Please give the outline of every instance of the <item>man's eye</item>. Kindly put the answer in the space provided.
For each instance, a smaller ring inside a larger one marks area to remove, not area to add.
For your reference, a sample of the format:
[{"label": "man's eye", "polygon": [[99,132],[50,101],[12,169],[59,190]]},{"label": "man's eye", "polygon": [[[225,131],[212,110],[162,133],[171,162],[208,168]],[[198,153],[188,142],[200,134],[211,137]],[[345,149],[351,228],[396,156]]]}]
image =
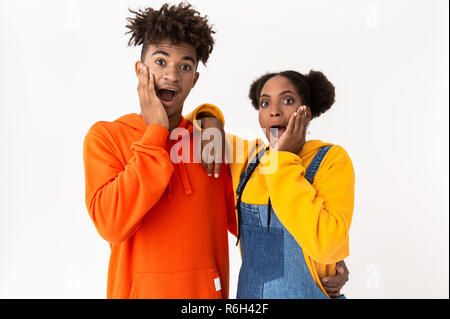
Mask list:
[{"label": "man's eye", "polygon": [[268,107],[269,103],[265,101],[264,101],[260,103],[260,107],[264,108]]},{"label": "man's eye", "polygon": [[191,70],[191,67],[188,65],[182,65],[181,68],[182,70],[189,71]]},{"label": "man's eye", "polygon": [[294,103],[294,100],[290,98],[286,98],[288,99],[284,99],[283,102],[285,104],[290,105]]}]

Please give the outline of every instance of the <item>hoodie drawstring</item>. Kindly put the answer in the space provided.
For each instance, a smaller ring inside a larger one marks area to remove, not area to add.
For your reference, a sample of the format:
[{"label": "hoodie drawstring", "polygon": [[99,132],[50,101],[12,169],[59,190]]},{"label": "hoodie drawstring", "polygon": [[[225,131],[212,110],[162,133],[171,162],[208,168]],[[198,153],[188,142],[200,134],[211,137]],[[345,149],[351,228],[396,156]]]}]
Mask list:
[{"label": "hoodie drawstring", "polygon": [[[182,183],[185,196],[186,195],[191,195],[193,192],[185,164],[181,159],[178,164],[174,164],[177,168],[178,174]],[[172,178],[169,182],[168,193],[168,197],[171,198],[174,196],[174,188]],[[188,129],[188,133],[192,135],[192,127],[191,125]],[[182,138],[182,136],[179,136],[177,141],[175,142],[179,142]],[[178,155],[180,155],[181,157],[182,148],[181,148]]]},{"label": "hoodie drawstring", "polygon": [[189,195],[193,193],[192,189],[187,172],[185,165],[182,160],[178,165],[177,164],[179,174],[182,181],[184,192],[185,195]]},{"label": "hoodie drawstring", "polygon": [[172,198],[173,196],[173,190],[172,179],[170,179],[168,187],[168,198]]}]

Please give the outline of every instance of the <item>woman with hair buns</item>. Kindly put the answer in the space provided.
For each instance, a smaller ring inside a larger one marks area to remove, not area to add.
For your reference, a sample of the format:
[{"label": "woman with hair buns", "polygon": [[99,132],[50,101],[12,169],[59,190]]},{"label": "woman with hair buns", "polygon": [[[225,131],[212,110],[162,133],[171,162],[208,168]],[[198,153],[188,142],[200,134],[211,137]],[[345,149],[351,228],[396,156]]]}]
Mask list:
[{"label": "woman with hair buns", "polygon": [[[240,243],[242,262],[239,276],[237,298],[251,299],[256,298],[296,298],[319,299],[332,297],[345,298],[338,289],[328,286],[324,279],[336,275],[336,265],[349,255],[349,232],[354,206],[354,172],[351,160],[345,150],[340,146],[316,140],[306,140],[305,132],[311,120],[317,118],[331,107],[335,99],[334,87],[322,72],[311,71],[306,76],[293,70],[263,75],[251,85],[249,96],[253,106],[258,112],[260,125],[271,144],[267,147],[260,140],[244,141],[235,136],[227,135],[226,140],[230,158],[235,160],[228,160],[237,200],[238,236]],[[205,105],[204,111],[217,116],[218,109],[210,105]]]}]

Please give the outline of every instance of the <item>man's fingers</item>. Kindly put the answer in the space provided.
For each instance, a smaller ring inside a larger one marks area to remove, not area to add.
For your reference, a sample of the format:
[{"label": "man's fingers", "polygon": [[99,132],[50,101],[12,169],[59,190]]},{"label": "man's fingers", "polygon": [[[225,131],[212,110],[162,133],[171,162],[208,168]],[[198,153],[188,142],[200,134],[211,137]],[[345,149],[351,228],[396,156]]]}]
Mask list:
[{"label": "man's fingers", "polygon": [[210,151],[208,152],[209,156],[208,154],[207,167],[207,171],[209,177],[213,176],[214,170],[214,155],[213,151],[214,151],[212,147],[210,147]]},{"label": "man's fingers", "polygon": [[146,105],[146,104],[148,100],[148,95],[146,91],[147,91],[145,84],[144,85],[145,80],[143,64],[140,64],[138,68],[138,73],[137,71],[138,79],[138,85],[137,89],[141,104],[142,105]]},{"label": "man's fingers", "polygon": [[340,296],[341,294],[339,290],[337,293],[329,293],[329,296],[332,298],[336,298]]},{"label": "man's fingers", "polygon": [[148,87],[149,79],[149,71],[147,66],[143,65],[142,78],[142,84],[144,87],[144,88]]},{"label": "man's fingers", "polygon": [[213,176],[214,165],[213,161],[212,163],[207,163],[206,165],[207,173],[209,177]]},{"label": "man's fingers", "polygon": [[213,152],[214,150],[211,143],[206,144],[206,141],[203,141],[205,144],[202,143],[202,162],[207,172],[208,176],[212,176],[213,175],[214,165],[214,154]]},{"label": "man's fingers", "polygon": [[139,90],[142,86],[143,82],[143,78],[142,74],[143,72],[142,68],[142,64],[139,64],[137,72],[138,82],[138,88]]},{"label": "man's fingers", "polygon": [[347,277],[349,274],[349,272],[346,266],[345,261],[342,260],[336,263],[336,270],[340,273],[346,273]]},{"label": "man's fingers", "polygon": [[217,178],[219,177],[221,168],[222,158],[222,154],[219,153],[221,152],[218,152],[215,154],[214,161],[215,166],[214,171],[214,177]]},{"label": "man's fingers", "polygon": [[323,286],[326,291],[328,294],[332,293],[336,293],[340,291],[341,287],[333,287]]},{"label": "man's fingers", "polygon": [[149,78],[149,82],[148,87],[150,94],[151,97],[153,98],[157,98],[156,87],[155,82],[155,78],[154,74],[150,73]]},{"label": "man's fingers", "polygon": [[327,277],[322,280],[322,285],[325,286],[332,288],[336,288],[342,286],[341,281],[343,281],[338,278],[336,278],[338,276],[333,277]]},{"label": "man's fingers", "polygon": [[221,164],[221,163],[216,161],[215,164],[214,173],[214,177],[217,178],[220,176]]}]

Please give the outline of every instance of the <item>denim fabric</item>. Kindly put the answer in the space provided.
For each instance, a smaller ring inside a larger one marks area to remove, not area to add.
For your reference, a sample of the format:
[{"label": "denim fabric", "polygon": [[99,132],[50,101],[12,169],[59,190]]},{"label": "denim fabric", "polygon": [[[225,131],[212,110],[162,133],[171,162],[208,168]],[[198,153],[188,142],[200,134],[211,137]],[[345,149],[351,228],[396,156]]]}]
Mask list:
[{"label": "denim fabric", "polygon": [[320,149],[314,157],[307,169],[305,173],[305,179],[306,179],[312,184],[314,180],[314,178],[321,163],[323,159],[329,150],[332,146],[330,144],[329,146],[325,146]]},{"label": "denim fabric", "polygon": [[[329,299],[316,284],[305,261],[302,250],[294,238],[278,219],[274,210],[271,210],[271,215],[269,231],[267,229],[268,205],[257,205],[241,202],[241,245],[242,263],[239,275],[237,299],[276,299],[280,298],[287,299]],[[313,178],[322,160],[329,148],[317,154],[311,164],[310,176]],[[239,185],[241,188],[243,179],[254,171],[255,167],[249,167],[249,169],[241,175],[241,181]],[[345,295],[340,295],[340,299],[345,299]]]}]

